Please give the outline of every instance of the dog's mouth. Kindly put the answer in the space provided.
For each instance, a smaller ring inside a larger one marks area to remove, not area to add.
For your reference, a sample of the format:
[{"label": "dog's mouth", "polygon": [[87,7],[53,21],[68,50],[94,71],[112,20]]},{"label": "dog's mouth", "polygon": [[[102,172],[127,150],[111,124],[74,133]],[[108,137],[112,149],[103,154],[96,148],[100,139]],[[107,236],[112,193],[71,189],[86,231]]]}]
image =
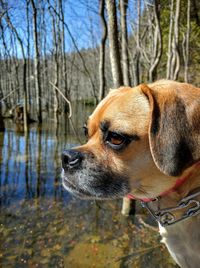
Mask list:
[{"label": "dog's mouth", "polygon": [[79,198],[84,199],[94,199],[94,197],[88,192],[80,188],[78,188],[67,178],[69,177],[62,177],[62,184],[65,190],[66,190]]},{"label": "dog's mouth", "polygon": [[62,170],[62,183],[64,188],[71,193],[78,197],[82,199],[111,199],[122,198],[130,192],[129,179],[124,175],[115,173],[111,171],[106,168],[102,167],[102,165],[97,165],[93,162],[87,161],[79,168],[74,170]]}]

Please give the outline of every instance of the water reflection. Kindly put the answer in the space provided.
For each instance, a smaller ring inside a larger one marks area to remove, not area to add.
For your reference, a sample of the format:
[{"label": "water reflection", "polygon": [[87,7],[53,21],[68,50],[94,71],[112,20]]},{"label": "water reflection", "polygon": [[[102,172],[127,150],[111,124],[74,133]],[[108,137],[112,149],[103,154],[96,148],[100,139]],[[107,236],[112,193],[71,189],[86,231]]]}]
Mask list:
[{"label": "water reflection", "polygon": [[45,196],[52,195],[56,198],[62,198],[63,190],[59,182],[60,166],[60,155],[63,149],[74,145],[78,143],[78,139],[82,138],[82,126],[85,119],[90,112],[90,109],[86,110],[80,105],[76,105],[74,108],[74,114],[80,116],[74,116],[73,120],[76,127],[78,137],[75,135],[72,127],[70,127],[70,123],[66,116],[63,115],[58,118],[59,122],[57,125],[52,119],[47,119],[46,123],[39,127],[37,124],[33,124],[30,129],[26,138],[18,125],[15,125],[13,130],[13,125],[12,121],[6,121],[6,129],[4,133],[0,133],[0,142],[1,146],[0,159],[1,159],[0,180],[1,189],[0,196],[0,206],[7,206],[18,200],[24,199],[37,198],[41,196]]},{"label": "water reflection", "polygon": [[62,195],[61,185],[54,187],[57,184],[58,180],[59,171],[57,170],[60,165],[59,160],[59,155],[65,145],[64,139],[59,140],[57,135],[53,135],[47,130],[43,130],[33,127],[29,132],[27,137],[22,136],[11,130],[6,130],[4,134],[1,133],[2,150],[1,157],[2,161],[1,170],[1,206],[3,205],[7,206],[18,200],[38,197],[46,195],[58,195],[58,191]]},{"label": "water reflection", "polygon": [[[151,229],[144,227],[139,222],[140,217],[146,217],[139,209],[137,217],[129,219],[122,217],[120,213],[122,201],[102,202],[97,206],[94,202],[77,200],[65,191],[61,185],[60,174],[60,154],[64,148],[69,148],[79,142],[66,117],[59,115],[59,124],[55,124],[53,120],[47,118],[46,123],[41,127],[32,124],[26,138],[20,131],[19,127],[8,121],[6,123],[6,131],[0,134],[0,159],[1,163],[0,170],[0,207],[1,211],[0,226],[0,267],[75,267],[90,267],[150,267],[175,267],[165,248],[161,245],[158,233]],[[81,139],[81,128],[91,109],[85,109],[79,104],[75,109],[73,122]]]}]

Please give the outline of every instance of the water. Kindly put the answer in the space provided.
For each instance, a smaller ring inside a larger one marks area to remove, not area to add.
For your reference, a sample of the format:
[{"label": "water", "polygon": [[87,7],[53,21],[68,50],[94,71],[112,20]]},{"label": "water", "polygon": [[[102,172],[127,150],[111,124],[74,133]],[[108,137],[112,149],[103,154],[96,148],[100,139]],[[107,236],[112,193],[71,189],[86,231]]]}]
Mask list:
[{"label": "water", "polygon": [[[36,124],[31,126],[26,139],[18,127],[7,120],[6,125],[6,131],[0,134],[0,159],[1,163],[0,174],[0,267],[34,267],[97,268],[108,267],[112,268],[119,267],[175,267],[166,249],[160,242],[160,237],[157,231],[141,223],[140,219],[147,220],[146,212],[137,207],[137,215],[127,218],[123,217],[120,212],[121,208],[121,200],[101,202],[83,201],[73,197],[61,186],[60,169],[61,165],[60,156],[63,149],[79,143],[67,119],[63,117],[59,119],[59,124],[55,125],[53,120],[49,119],[40,128]],[[73,120],[80,138],[84,139],[81,134],[81,127],[90,111],[79,107]]]}]

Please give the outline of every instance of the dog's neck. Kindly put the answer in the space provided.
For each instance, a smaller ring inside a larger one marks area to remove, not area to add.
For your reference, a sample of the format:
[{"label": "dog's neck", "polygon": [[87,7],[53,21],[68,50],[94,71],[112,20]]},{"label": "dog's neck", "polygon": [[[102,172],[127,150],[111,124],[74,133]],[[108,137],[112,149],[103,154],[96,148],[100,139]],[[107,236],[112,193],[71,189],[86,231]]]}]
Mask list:
[{"label": "dog's neck", "polygon": [[[184,172],[183,177],[182,175],[183,180],[182,183],[168,192],[166,190],[166,194],[163,194],[160,198],[160,204],[162,209],[166,206],[174,206],[179,204],[181,200],[194,193],[197,191],[200,191],[200,162],[197,163]],[[200,194],[198,198],[196,199],[200,199]]]},{"label": "dog's neck", "polygon": [[193,191],[199,187],[200,187],[200,162],[198,162],[187,170],[185,176],[188,178],[179,186],[181,187],[177,187],[176,191],[180,196],[182,198],[186,197],[189,193]]},{"label": "dog's neck", "polygon": [[[160,233],[162,237],[162,242],[165,243],[168,249],[172,256],[178,264],[182,267],[199,267],[200,258],[199,254],[200,248],[200,227],[199,229],[200,221],[200,213],[196,216],[187,218],[176,223],[172,225],[163,227],[159,224]],[[200,190],[200,166],[198,165],[191,168],[186,172],[186,176],[190,171],[190,177],[179,187],[174,191],[171,192],[167,195],[160,197],[160,208],[162,208],[178,206],[181,200]],[[177,218],[181,217],[185,213],[188,208],[184,208],[177,211],[173,212]],[[194,198],[200,202],[200,195],[199,195]]]},{"label": "dog's neck", "polygon": [[166,189],[158,194],[157,197],[151,197],[147,198],[147,197],[143,198],[139,198],[134,195],[134,194],[130,193],[125,197],[128,197],[126,198],[139,200],[144,203],[151,203],[156,200],[158,200],[163,204],[162,207],[164,207],[164,204],[173,205],[173,206],[179,203],[183,198],[187,196],[194,190],[200,187],[200,161],[195,164],[186,170],[184,172],[180,177],[176,179],[174,184],[169,188]]},{"label": "dog's neck", "polygon": [[162,226],[166,226],[170,225],[175,224],[180,221],[187,219],[187,218],[200,213],[200,164],[198,163],[192,167],[185,171],[182,177],[178,179],[173,187],[162,193],[155,199],[141,200],[143,204],[150,212],[154,217]]}]

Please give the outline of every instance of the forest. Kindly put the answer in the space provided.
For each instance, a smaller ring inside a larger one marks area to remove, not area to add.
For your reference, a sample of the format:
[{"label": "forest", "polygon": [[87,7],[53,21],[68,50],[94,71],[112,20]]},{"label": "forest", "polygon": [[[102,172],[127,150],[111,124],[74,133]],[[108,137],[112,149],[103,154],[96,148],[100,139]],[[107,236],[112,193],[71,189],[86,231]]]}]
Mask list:
[{"label": "forest", "polygon": [[87,103],[98,103],[105,95],[109,88],[115,88],[122,85],[133,86],[142,83],[164,78],[188,82],[200,86],[199,74],[200,70],[200,2],[196,0],[101,0],[86,1],[82,0],[71,1],[59,0],[0,0],[0,84],[1,116],[10,117],[17,112],[26,130],[29,120],[41,122],[45,119],[44,111],[55,115],[61,113],[70,112],[69,106],[71,101],[83,101]]}]

